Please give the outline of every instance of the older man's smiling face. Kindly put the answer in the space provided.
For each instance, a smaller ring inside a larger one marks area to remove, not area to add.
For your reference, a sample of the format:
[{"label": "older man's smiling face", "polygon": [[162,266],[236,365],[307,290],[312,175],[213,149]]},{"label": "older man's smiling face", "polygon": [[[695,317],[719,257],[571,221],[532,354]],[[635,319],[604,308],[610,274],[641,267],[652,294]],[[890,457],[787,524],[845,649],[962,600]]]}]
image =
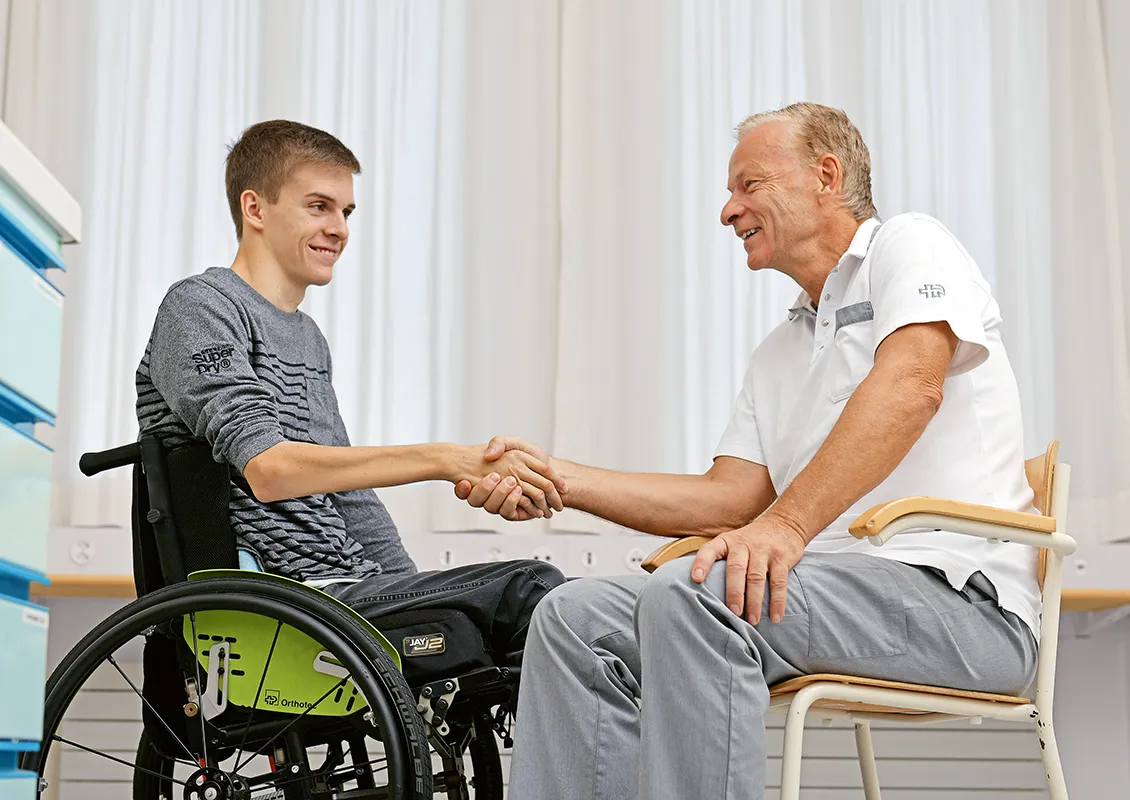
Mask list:
[{"label": "older man's smiling face", "polygon": [[780,268],[787,261],[796,244],[809,236],[817,228],[821,212],[817,199],[820,183],[812,167],[802,163],[794,144],[793,123],[788,121],[770,121],[756,126],[741,138],[730,159],[727,189],[731,194],[721,213],[721,224],[732,227],[743,243],[749,269]]}]

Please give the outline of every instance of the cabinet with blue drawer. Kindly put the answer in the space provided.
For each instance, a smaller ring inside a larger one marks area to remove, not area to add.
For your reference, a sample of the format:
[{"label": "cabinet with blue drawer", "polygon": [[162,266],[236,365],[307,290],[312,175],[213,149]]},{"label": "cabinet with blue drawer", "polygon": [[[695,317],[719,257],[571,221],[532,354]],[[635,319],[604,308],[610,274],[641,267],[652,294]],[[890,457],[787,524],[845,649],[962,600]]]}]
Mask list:
[{"label": "cabinet with blue drawer", "polygon": [[13,772],[0,772],[0,797],[4,800],[34,800],[36,796],[36,776],[28,773]]},{"label": "cabinet with blue drawer", "polygon": [[63,296],[44,277],[13,250],[9,244],[0,240],[0,340],[4,345],[0,350],[0,379],[9,404],[25,405],[23,418],[53,423],[57,407],[63,312]]},{"label": "cabinet with blue drawer", "polygon": [[0,179],[0,237],[12,243],[24,259],[36,269],[43,271],[53,268],[63,269],[61,245],[62,239],[51,223],[44,219],[12,185]]},{"label": "cabinet with blue drawer", "polygon": [[52,282],[63,268],[62,244],[77,241],[82,213],[67,191],[0,121],[0,800],[21,800],[36,797],[37,777],[18,770],[18,754],[39,749],[46,675],[48,611],[28,601],[30,582],[45,581],[50,502],[51,450],[35,438],[37,423],[54,424],[57,407],[62,336],[63,295]]},{"label": "cabinet with blue drawer", "polygon": [[30,602],[0,597],[0,739],[35,741],[42,735],[42,716],[44,697],[48,625],[48,613],[46,609]]},{"label": "cabinet with blue drawer", "polygon": [[51,452],[46,446],[12,424],[0,418],[0,560],[27,567],[40,574],[46,571],[50,500],[51,466]]}]

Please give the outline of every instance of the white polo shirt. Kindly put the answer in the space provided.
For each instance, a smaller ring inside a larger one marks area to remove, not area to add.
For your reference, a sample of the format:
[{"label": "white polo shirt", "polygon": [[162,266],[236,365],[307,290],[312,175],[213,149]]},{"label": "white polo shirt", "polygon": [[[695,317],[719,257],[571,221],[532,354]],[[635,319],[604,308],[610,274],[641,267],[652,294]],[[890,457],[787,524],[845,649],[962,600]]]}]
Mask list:
[{"label": "white polo shirt", "polygon": [[857,552],[943,570],[954,588],[961,589],[974,571],[984,572],[998,593],[1000,606],[1018,615],[1037,636],[1041,604],[1036,575],[1036,550],[1020,544],[988,541],[951,532],[905,532],[880,548],[851,536],[847,528],[862,513],[876,504],[908,496],[933,496],[1028,512],[1032,511],[1033,495],[1025,477],[1019,389],[1000,337],[1000,310],[973,259],[941,223],[924,214],[903,214],[880,225],[874,218],[863,223],[825,285],[817,310],[803,292],[786,321],[771,332],[752,354],[735,411],[714,455],[736,457],[767,466],[778,497],[803,470],[826,439],[853,391],[872,369],[876,348],[890,334],[904,325],[945,320],[960,340],[945,381],[943,402],[919,440],[886,480],[848,509],[808,544],[809,552]]}]

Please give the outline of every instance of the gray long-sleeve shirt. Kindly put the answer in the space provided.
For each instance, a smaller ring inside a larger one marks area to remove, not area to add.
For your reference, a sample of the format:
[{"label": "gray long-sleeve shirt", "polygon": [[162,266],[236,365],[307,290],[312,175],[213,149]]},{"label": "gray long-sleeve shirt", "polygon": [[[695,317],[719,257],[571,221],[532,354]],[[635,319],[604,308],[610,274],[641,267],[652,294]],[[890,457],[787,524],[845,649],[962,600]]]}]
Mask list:
[{"label": "gray long-sleeve shirt", "polygon": [[[172,285],[161,304],[147,348],[136,373],[137,413],[141,434],[157,434],[171,446],[206,439],[217,462],[231,464],[241,476],[250,459],[284,440],[345,447],[350,444],[332,384],[332,363],[327,342],[315,322],[302,312],[284,312],[266,299],[229,268],[212,268]],[[234,478],[229,517],[239,546],[254,550],[267,571],[301,580],[416,571],[392,520],[374,491],[364,490],[314,495],[272,503],[257,502],[242,479]]]}]

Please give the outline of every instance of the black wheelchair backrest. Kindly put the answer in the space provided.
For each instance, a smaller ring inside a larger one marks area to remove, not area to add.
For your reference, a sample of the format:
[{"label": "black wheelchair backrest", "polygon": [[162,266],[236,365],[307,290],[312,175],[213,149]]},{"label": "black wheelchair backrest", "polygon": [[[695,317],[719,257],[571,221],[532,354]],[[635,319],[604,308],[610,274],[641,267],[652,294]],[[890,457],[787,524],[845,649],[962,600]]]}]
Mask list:
[{"label": "black wheelchair backrest", "polygon": [[101,453],[86,454],[80,461],[80,469],[89,476],[105,469],[133,464],[133,552],[135,585],[139,597],[166,586],[186,580],[188,574],[201,569],[237,568],[238,559],[229,516],[231,473],[229,465],[215,462],[209,444],[200,441],[168,449],[158,437],[142,436],[137,443]]}]

